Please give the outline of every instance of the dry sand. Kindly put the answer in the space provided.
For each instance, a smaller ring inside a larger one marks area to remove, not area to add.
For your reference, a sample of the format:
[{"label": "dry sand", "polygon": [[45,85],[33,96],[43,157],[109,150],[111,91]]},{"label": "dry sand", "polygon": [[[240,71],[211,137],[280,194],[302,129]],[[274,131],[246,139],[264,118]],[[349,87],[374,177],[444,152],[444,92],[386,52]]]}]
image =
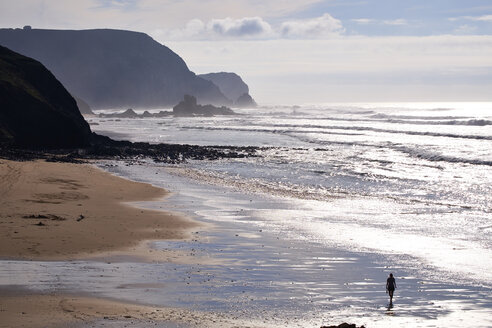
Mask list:
[{"label": "dry sand", "polygon": [[40,161],[19,162],[0,159],[0,258],[10,259],[66,260],[96,256],[109,252],[117,254],[136,255],[150,254],[151,250],[142,247],[142,242],[151,240],[183,238],[190,235],[189,229],[196,228],[199,224],[180,216],[158,211],[146,210],[133,207],[123,202],[154,200],[166,196],[166,191],[148,184],[134,182],[114,176],[90,165],[55,163]]}]

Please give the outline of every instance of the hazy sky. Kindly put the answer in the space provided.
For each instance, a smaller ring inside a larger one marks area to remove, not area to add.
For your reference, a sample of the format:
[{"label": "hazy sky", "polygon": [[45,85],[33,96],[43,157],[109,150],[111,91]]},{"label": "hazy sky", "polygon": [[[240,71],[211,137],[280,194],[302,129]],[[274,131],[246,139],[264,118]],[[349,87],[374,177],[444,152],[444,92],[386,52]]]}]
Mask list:
[{"label": "hazy sky", "polygon": [[357,101],[492,101],[492,0],[486,0],[216,0],[0,0],[0,20],[2,27],[20,27],[31,24],[35,28],[74,29],[101,28],[118,28],[145,32],[182,56],[193,72],[235,71],[250,85],[252,95],[261,103],[291,103]]}]

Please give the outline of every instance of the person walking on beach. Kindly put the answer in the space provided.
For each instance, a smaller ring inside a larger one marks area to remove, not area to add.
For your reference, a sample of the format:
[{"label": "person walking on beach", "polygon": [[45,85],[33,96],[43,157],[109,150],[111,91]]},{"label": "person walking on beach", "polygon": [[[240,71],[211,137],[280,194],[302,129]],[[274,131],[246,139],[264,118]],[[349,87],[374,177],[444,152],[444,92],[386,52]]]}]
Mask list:
[{"label": "person walking on beach", "polygon": [[391,272],[389,276],[387,279],[386,288],[386,292],[389,294],[390,298],[390,304],[392,304],[393,295],[394,291],[396,288],[396,283],[395,278],[394,278],[392,273]]}]

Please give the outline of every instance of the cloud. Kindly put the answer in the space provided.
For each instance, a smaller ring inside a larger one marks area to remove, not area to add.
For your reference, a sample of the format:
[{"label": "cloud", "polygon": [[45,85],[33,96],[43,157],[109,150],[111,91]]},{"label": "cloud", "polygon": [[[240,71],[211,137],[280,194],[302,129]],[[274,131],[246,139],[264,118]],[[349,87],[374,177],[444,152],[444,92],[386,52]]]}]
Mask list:
[{"label": "cloud", "polygon": [[238,19],[227,18],[221,19],[213,19],[206,23],[199,19],[193,19],[188,22],[184,28],[168,30],[169,31],[161,30],[154,31],[153,36],[166,37],[172,40],[200,40],[223,39],[262,39],[274,36],[271,25],[259,17],[246,17]]},{"label": "cloud", "polygon": [[476,26],[472,26],[467,24],[462,24],[464,25],[461,25],[457,28],[454,31],[455,34],[461,35],[472,34],[477,31],[477,27]]},{"label": "cloud", "polygon": [[309,39],[321,39],[341,35],[344,31],[342,23],[327,13],[320,17],[306,20],[288,21],[282,23],[274,27],[261,17],[246,17],[235,19],[231,18],[217,19],[212,19],[206,23],[198,19],[194,19],[188,22],[184,28],[170,30],[167,32],[163,30],[155,31],[153,35],[159,37],[166,36],[171,40],[202,40],[235,39]]},{"label": "cloud", "polygon": [[480,21],[492,22],[492,15],[485,15],[483,16],[474,17],[470,18],[473,20]]},{"label": "cloud", "polygon": [[409,24],[407,20],[403,19],[385,20],[378,20],[366,18],[359,18],[350,20],[358,24],[365,25],[371,24],[386,25],[396,26],[400,25],[407,25]]},{"label": "cloud", "polygon": [[204,1],[196,0],[69,0],[62,1],[32,0],[21,0],[9,1],[0,1],[0,17],[3,27],[21,27],[27,24],[34,28],[65,29],[110,28],[118,28],[139,31],[147,33],[158,30],[164,31],[181,28],[189,21],[198,18],[204,22],[217,18],[229,17],[236,19],[243,17],[262,17],[266,19],[276,19],[302,11],[323,0],[208,0]]},{"label": "cloud", "polygon": [[288,21],[281,24],[280,29],[280,35],[287,38],[319,38],[337,36],[343,33],[345,30],[340,20],[334,18],[329,14],[325,13],[323,16],[316,18],[304,20]]},{"label": "cloud", "polygon": [[356,22],[354,23],[365,25],[370,24],[378,22],[377,21],[373,19],[364,18],[360,18],[358,19],[353,19],[350,21]]},{"label": "cloud", "polygon": [[269,35],[272,31],[270,24],[266,22],[260,17],[244,17],[246,18],[236,19],[227,18],[223,19],[214,19],[210,21],[207,25],[207,30],[217,35],[231,37],[259,37]]},{"label": "cloud", "polygon": [[408,24],[407,20],[403,19],[396,19],[394,20],[384,20],[382,23],[385,25],[391,25],[395,26],[400,25],[408,25]]},{"label": "cloud", "polygon": [[99,8],[108,8],[127,9],[135,9],[138,2],[138,0],[97,0],[97,3],[99,3]]},{"label": "cloud", "polygon": [[488,22],[492,22],[492,15],[483,15],[481,16],[468,16],[456,17],[452,17],[447,20],[451,21],[468,20],[475,21]]}]

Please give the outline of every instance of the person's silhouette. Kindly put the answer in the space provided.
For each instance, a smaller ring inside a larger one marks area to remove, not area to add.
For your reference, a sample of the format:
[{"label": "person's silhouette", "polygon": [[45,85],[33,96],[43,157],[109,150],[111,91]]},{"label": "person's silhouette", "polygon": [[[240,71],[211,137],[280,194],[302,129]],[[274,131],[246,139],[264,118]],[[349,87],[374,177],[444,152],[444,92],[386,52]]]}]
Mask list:
[{"label": "person's silhouette", "polygon": [[395,278],[394,278],[392,273],[391,272],[388,278],[387,277],[386,290],[390,297],[390,304],[392,304],[392,302],[394,291],[396,288],[396,283]]}]

